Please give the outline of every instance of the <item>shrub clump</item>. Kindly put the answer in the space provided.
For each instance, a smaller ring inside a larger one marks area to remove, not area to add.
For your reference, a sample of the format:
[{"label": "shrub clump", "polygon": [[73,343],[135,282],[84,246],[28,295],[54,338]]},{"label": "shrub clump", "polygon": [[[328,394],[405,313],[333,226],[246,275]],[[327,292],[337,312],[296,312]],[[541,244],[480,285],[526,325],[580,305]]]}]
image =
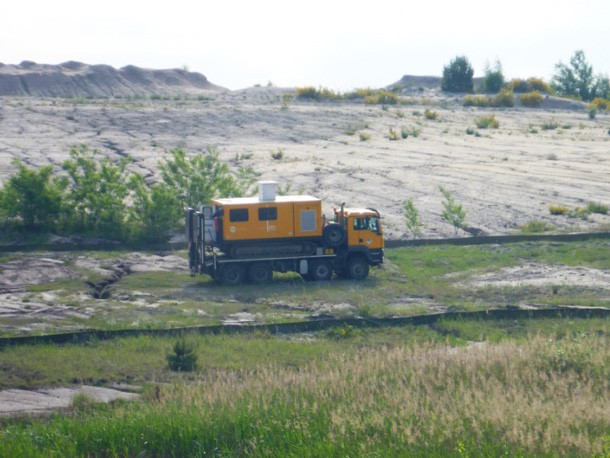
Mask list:
[{"label": "shrub clump", "polygon": [[312,86],[308,86],[304,87],[297,87],[295,91],[297,99],[306,100],[312,100],[316,101],[325,100],[336,100],[342,98],[341,94],[330,89],[321,87],[320,88],[316,88]]},{"label": "shrub clump", "polygon": [[553,93],[551,86],[542,79],[540,78],[533,77],[526,80],[520,79],[512,79],[505,87],[515,93],[526,93],[534,91],[538,91],[542,93],[551,94]]},{"label": "shrub clump", "polygon": [[550,205],[549,208],[550,214],[555,215],[562,215],[566,214],[571,210],[567,207],[562,205]]},{"label": "shrub clump", "polygon": [[439,116],[438,112],[433,110],[427,109],[426,109],[424,113],[425,118],[429,120],[438,120]]},{"label": "shrub clump", "polygon": [[495,115],[485,115],[478,118],[475,122],[476,126],[481,129],[492,128],[499,128],[499,122],[495,117]]},{"label": "shrub clump", "polygon": [[539,107],[544,97],[539,91],[535,90],[527,93],[521,94],[519,98],[520,101],[523,106],[532,108]]},{"label": "shrub clump", "polygon": [[361,88],[346,94],[344,98],[351,99],[362,99],[367,104],[395,105],[399,103],[399,99],[396,93],[383,89]]},{"label": "shrub clump", "polygon": [[600,110],[610,110],[610,100],[598,97],[594,99],[593,99],[590,104],[590,108],[593,108],[599,111]]},{"label": "shrub clump", "polygon": [[558,128],[559,127],[559,123],[554,119],[551,119],[551,120],[543,122],[541,126],[542,129],[545,130],[553,130]]},{"label": "shrub clump", "polygon": [[530,234],[541,233],[550,231],[554,228],[545,222],[538,220],[533,220],[520,227],[523,233]]},{"label": "shrub clump", "polygon": [[511,90],[507,89],[502,89],[498,94],[491,99],[491,106],[496,107],[514,107],[514,94]]},{"label": "shrub clump", "polygon": [[609,211],[609,207],[607,205],[599,203],[591,202],[586,206],[586,211],[589,213],[595,213],[605,215],[607,215]]},{"label": "shrub clump", "polygon": [[486,107],[490,106],[491,102],[491,98],[486,95],[477,95],[467,94],[464,99],[463,106],[468,107],[472,106],[477,107]]}]

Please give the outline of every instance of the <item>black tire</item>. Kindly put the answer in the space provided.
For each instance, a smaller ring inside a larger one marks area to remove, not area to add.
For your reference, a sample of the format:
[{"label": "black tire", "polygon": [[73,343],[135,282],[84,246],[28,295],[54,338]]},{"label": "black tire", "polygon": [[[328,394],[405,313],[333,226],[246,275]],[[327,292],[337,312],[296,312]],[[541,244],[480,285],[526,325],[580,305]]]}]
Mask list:
[{"label": "black tire", "polygon": [[262,284],[270,282],[273,276],[273,272],[271,264],[264,262],[259,262],[251,264],[248,270],[248,280],[255,284]]},{"label": "black tire", "polygon": [[223,266],[220,273],[220,278],[221,282],[227,285],[237,285],[241,284],[244,280],[245,274],[245,270],[243,265],[235,263],[228,263]]},{"label": "black tire", "polygon": [[347,265],[347,273],[350,278],[357,280],[362,280],[368,277],[369,271],[369,266],[367,261],[364,257],[360,256],[356,256],[349,259]]},{"label": "black tire", "polygon": [[308,279],[315,281],[327,281],[332,277],[333,271],[332,265],[330,261],[326,260],[318,260],[310,263],[307,276],[308,276]]},{"label": "black tire", "polygon": [[337,223],[329,223],[324,227],[323,232],[323,239],[325,243],[328,247],[335,248],[339,247],[345,242],[346,238],[346,233],[345,229],[341,224]]}]

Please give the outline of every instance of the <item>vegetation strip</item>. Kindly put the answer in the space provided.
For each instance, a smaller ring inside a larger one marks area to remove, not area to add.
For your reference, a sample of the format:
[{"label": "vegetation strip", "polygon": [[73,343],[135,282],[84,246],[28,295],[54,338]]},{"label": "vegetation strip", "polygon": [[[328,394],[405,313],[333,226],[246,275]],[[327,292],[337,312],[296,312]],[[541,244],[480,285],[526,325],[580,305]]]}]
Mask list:
[{"label": "vegetation strip", "polygon": [[160,336],[177,336],[187,333],[212,334],[229,334],[255,332],[267,332],[271,334],[288,334],[326,330],[347,325],[359,328],[388,326],[419,325],[431,325],[442,319],[459,320],[494,320],[517,319],[550,318],[603,318],[610,317],[610,309],[602,308],[590,308],[556,307],[557,308],[527,310],[514,308],[489,310],[472,312],[449,312],[405,317],[383,318],[360,318],[326,319],[299,322],[249,325],[222,325],[157,329],[96,330],[56,334],[0,338],[0,348],[10,346],[54,343],[58,344],[79,342],[80,343],[92,340],[105,340],[143,335]]}]

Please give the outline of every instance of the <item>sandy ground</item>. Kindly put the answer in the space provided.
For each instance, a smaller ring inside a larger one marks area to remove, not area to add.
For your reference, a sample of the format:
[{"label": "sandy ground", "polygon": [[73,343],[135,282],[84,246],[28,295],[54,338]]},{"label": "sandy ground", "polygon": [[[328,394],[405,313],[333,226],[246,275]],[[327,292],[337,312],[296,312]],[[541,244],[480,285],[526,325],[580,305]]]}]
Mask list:
[{"label": "sandy ground", "polygon": [[140,396],[134,393],[112,388],[97,387],[84,385],[80,386],[46,389],[32,391],[30,390],[13,389],[0,391],[0,416],[12,416],[28,414],[38,415],[47,413],[61,409],[69,409],[75,396],[79,394],[83,394],[97,402],[110,402],[117,399],[122,399],[131,400]]},{"label": "sandy ground", "polygon": [[[542,220],[564,230],[593,230],[610,225],[610,216],[593,215],[588,221],[549,214],[548,205],[563,205],[572,209],[590,202],[610,203],[607,180],[610,175],[610,114],[599,112],[595,120],[590,120],[584,107],[576,103],[549,100],[543,108],[480,109],[462,107],[460,98],[428,92],[404,97],[404,105],[386,107],[356,103],[307,103],[294,100],[282,110],[281,96],[291,90],[278,88],[252,88],[247,90],[210,93],[207,98],[175,101],[0,98],[0,179],[5,180],[15,169],[10,160],[17,158],[31,165],[59,164],[68,157],[70,146],[84,143],[111,157],[127,156],[133,159],[133,166],[152,179],[158,178],[157,165],[173,147],[182,147],[191,154],[215,145],[232,168],[251,167],[264,179],[273,179],[295,191],[322,197],[327,214],[344,201],[350,206],[377,207],[385,217],[386,238],[407,237],[402,205],[411,197],[425,225],[424,237],[453,237],[453,227],[441,219],[442,198],[438,188],[443,185],[467,211],[466,225],[489,234],[509,234],[532,220]],[[466,134],[467,128],[474,128],[476,118],[492,113],[500,123],[499,129],[478,130],[479,136]],[[391,128],[400,134],[402,128],[419,130],[419,135],[393,141],[387,137]],[[424,115],[426,108],[438,112],[438,120],[428,120]],[[544,130],[542,125],[554,120],[559,128]],[[271,159],[271,152],[284,151],[283,160]],[[368,141],[360,141],[360,131],[370,136]]]}]

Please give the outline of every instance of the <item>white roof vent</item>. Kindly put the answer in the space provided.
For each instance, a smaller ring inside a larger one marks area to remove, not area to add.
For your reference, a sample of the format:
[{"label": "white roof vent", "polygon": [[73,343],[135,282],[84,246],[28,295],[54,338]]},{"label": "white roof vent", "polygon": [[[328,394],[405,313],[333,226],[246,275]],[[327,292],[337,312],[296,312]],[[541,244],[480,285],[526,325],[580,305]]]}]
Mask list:
[{"label": "white roof vent", "polygon": [[276,197],[276,188],[277,182],[273,181],[259,181],[259,201],[275,201]]}]

